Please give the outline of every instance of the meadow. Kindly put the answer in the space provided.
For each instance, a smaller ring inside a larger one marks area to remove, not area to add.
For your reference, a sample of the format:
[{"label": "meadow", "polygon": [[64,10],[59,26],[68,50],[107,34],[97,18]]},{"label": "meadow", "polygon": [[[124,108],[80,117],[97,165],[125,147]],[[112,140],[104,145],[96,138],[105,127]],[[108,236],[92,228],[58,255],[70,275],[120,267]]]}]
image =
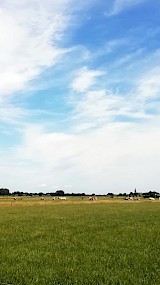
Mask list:
[{"label": "meadow", "polygon": [[55,203],[49,199],[48,202],[31,200],[26,197],[25,203],[19,200],[11,205],[12,201],[7,200],[7,205],[5,200],[0,200],[0,284],[27,285],[105,285],[151,285],[160,284],[160,202],[112,202],[108,203],[80,201],[75,199],[68,202],[63,201]]}]

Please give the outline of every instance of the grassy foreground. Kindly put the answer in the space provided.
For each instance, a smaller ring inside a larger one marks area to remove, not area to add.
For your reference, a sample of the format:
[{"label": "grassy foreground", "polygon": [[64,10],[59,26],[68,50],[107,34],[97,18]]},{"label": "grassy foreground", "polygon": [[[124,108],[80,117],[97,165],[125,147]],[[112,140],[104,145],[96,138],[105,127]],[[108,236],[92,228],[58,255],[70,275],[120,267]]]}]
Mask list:
[{"label": "grassy foreground", "polygon": [[160,203],[96,204],[70,204],[39,206],[28,206],[0,207],[0,283],[6,283],[16,285],[33,285],[37,284],[42,285],[104,285],[153,285],[160,285]]}]

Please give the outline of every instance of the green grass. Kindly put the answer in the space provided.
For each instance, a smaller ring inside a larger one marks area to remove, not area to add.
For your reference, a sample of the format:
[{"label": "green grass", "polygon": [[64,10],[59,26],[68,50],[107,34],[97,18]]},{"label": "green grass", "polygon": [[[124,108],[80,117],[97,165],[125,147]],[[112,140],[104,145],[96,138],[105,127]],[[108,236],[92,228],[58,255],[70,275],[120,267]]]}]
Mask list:
[{"label": "green grass", "polygon": [[104,285],[138,285],[142,284],[147,285],[160,285],[160,203],[129,203],[120,204],[97,204],[61,205],[0,207],[0,283],[7,283],[15,285],[33,285],[37,284],[42,285]]}]

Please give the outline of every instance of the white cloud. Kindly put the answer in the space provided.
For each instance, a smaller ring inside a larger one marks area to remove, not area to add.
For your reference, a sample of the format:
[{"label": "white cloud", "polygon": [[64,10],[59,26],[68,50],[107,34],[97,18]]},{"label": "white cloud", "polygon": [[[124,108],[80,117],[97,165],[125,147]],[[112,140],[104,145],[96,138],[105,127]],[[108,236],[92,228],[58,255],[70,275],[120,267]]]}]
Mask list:
[{"label": "white cloud", "polygon": [[[65,164],[72,159],[72,158],[75,154],[75,146],[77,141],[74,135],[70,135],[62,133],[49,133],[44,131],[42,126],[36,126],[31,125],[33,126],[26,126],[26,128],[24,132],[22,130],[22,132],[24,136],[24,144],[16,149],[16,156],[18,157],[22,157],[26,160],[32,160],[33,156],[36,163],[43,161],[44,167],[52,166],[53,167],[60,167],[61,163],[65,160]],[[50,152],[50,156],[48,156],[49,151]],[[64,145],[66,145],[66,148],[64,148]]]},{"label": "white cloud", "polygon": [[[73,114],[75,122],[74,127],[76,132],[81,132],[98,127],[100,127],[107,123],[124,120],[128,121],[143,120],[149,120],[153,118],[159,111],[160,102],[156,100],[160,97],[160,68],[154,64],[154,67],[148,68],[144,68],[143,73],[137,75],[137,77],[130,79],[132,84],[130,89],[124,93],[123,91],[111,90],[107,90],[103,85],[103,80],[99,79],[98,86],[89,86],[85,89],[82,88],[82,92],[81,96],[77,96],[77,93],[73,94],[71,103],[74,110]],[[83,85],[79,83],[79,88],[83,87]],[[108,72],[108,78],[111,76]],[[125,77],[125,83],[127,80]],[[139,54],[139,51],[136,52]]]},{"label": "white cloud", "polygon": [[[55,185],[56,181],[60,181],[60,185],[71,185],[75,192],[98,193],[106,193],[111,191],[118,192],[127,192],[131,191],[136,187],[140,190],[145,190],[154,189],[159,185],[158,176],[158,171],[160,163],[159,146],[160,142],[159,131],[159,124],[160,118],[154,121],[152,120],[149,124],[113,123],[80,135],[51,133],[47,133],[42,130],[38,126],[34,129],[28,129],[21,147],[13,148],[8,153],[1,155],[1,164],[0,168],[1,178],[1,183],[12,189],[16,189],[21,186],[24,191],[39,191],[33,186],[43,184],[45,180],[47,185]],[[10,179],[8,182],[8,173],[10,173]],[[31,135],[28,137],[29,131]]]},{"label": "white cloud", "polygon": [[143,119],[151,117],[146,112],[144,102],[137,95],[137,93],[128,94],[128,95],[124,96],[120,94],[113,93],[109,91],[105,90],[98,90],[96,91],[89,91],[83,94],[83,96],[74,101],[73,100],[74,108],[75,130],[79,132],[97,127],[100,127],[107,123],[109,123],[116,120],[120,121],[120,116],[124,118],[126,117],[128,121],[135,119]]},{"label": "white cloud", "polygon": [[69,8],[70,1],[65,0],[55,1],[48,0],[44,3],[36,0],[34,1],[30,0],[25,2],[25,0],[12,2],[8,0],[0,4],[0,63],[1,61],[0,70],[0,97],[19,91],[26,89],[30,81],[37,77],[44,69],[54,65],[67,50],[58,47],[57,44],[61,38],[62,35],[68,24],[69,16],[67,17],[65,13],[65,9]]},{"label": "white cloud", "polygon": [[84,67],[77,72],[76,71],[76,76],[71,85],[71,87],[74,91],[81,92],[85,92],[87,90],[96,83],[96,78],[102,76],[104,73],[102,71],[96,70],[90,70],[86,67]]},{"label": "white cloud", "polygon": [[137,95],[140,99],[144,100],[145,99],[152,99],[160,97],[160,67],[155,67],[147,72],[138,80],[137,87]]}]

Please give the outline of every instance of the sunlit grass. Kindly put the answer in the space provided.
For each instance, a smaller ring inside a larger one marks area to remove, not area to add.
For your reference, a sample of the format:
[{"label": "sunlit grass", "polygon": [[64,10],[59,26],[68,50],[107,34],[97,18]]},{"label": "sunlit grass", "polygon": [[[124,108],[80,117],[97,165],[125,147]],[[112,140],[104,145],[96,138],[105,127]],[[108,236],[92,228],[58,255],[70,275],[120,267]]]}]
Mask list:
[{"label": "sunlit grass", "polygon": [[28,285],[32,284],[49,285],[57,284],[66,285],[82,284],[91,285],[117,285],[140,284],[149,285],[160,284],[160,241],[159,237],[160,233],[159,225],[160,203],[127,203],[125,204],[108,204],[56,205],[21,207],[0,207],[0,283],[21,284]]}]

